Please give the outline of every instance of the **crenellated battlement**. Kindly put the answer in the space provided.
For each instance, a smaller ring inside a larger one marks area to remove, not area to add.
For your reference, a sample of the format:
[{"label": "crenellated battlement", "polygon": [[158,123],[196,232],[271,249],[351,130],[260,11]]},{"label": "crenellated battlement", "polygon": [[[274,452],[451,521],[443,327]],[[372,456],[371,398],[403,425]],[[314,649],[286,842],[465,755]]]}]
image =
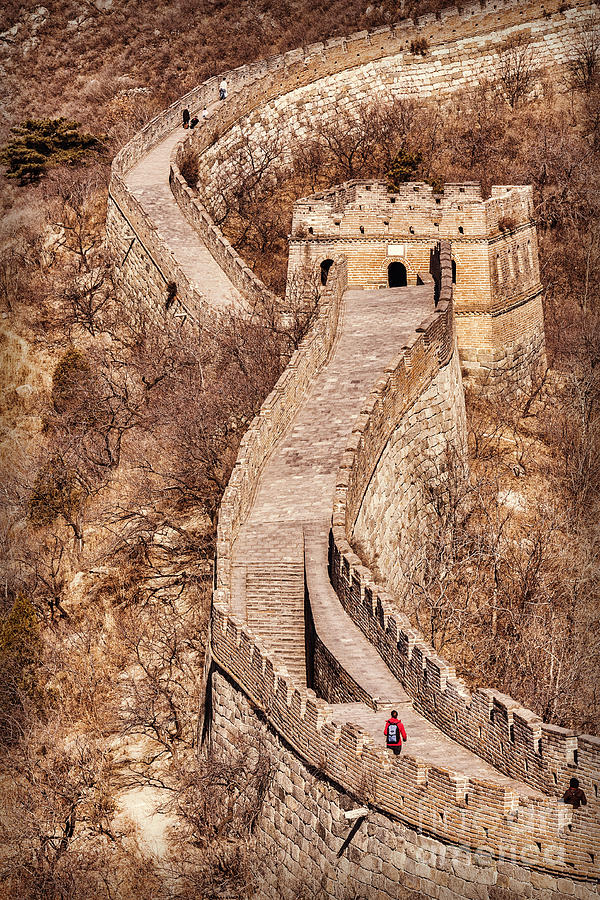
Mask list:
[{"label": "crenellated battlement", "polygon": [[[465,373],[473,375],[472,354],[487,355],[486,376],[503,377],[508,346],[519,346],[526,342],[532,347],[518,373],[510,372],[524,382],[531,378],[531,368],[544,363],[544,336],[541,321],[541,287],[533,206],[533,189],[529,186],[493,186],[491,197],[485,200],[478,183],[445,184],[441,191],[424,182],[407,182],[393,190],[383,181],[351,181],[327,192],[321,192],[295,202],[290,240],[289,276],[308,265],[317,268],[335,252],[348,256],[349,287],[374,289],[399,284],[415,284],[420,272],[429,270],[431,253],[440,240],[452,240],[452,270],[459,350]],[[514,326],[514,309],[527,306],[519,315],[520,329]]]},{"label": "crenellated battlement", "polygon": [[505,232],[533,225],[533,190],[531,186],[493,186],[491,198],[483,198],[480,183],[445,184],[440,192],[425,182],[408,182],[393,190],[383,181],[349,181],[328,192],[320,192],[297,201],[294,206],[291,234],[291,241],[345,239],[367,240],[371,238],[414,241],[426,239],[432,243],[446,238],[460,244],[469,240],[487,241]]},{"label": "crenellated battlement", "polygon": [[[315,323],[244,436],[222,505],[218,522],[216,584],[211,620],[212,682],[218,695],[212,714],[216,741],[236,743],[230,718],[252,733],[266,720],[280,771],[260,826],[277,865],[303,854],[315,872],[334,861],[324,895],[341,897],[345,877],[382,897],[397,897],[397,880],[431,897],[506,900],[516,892],[542,900],[598,897],[600,739],[545,724],[531,711],[491,688],[470,693],[449,664],[435,653],[351,549],[374,520],[383,528],[389,524],[378,491],[394,492],[398,462],[408,458],[424,477],[427,454],[418,440],[426,432],[427,453],[437,453],[463,402],[455,339],[464,346],[463,368],[473,374],[489,371],[491,360],[522,371],[540,356],[541,308],[536,300],[539,281],[530,187],[499,186],[484,200],[477,184],[447,185],[441,195],[424,183],[403,185],[394,193],[378,182],[351,182],[297,202],[289,254],[293,265],[295,247],[315,249],[314,263],[332,259]],[[250,512],[268,459],[291,425],[307,391],[335,348],[345,291],[357,272],[349,242],[366,247],[385,246],[372,288],[384,283],[388,273],[388,245],[397,244],[394,261],[406,263],[408,281],[429,283],[430,253],[441,240],[438,305],[396,355],[360,406],[338,472],[330,538],[330,578],[342,604],[424,716],[505,775],[492,780],[420,759],[408,744],[400,758],[388,756],[367,732],[290,675],[277,656],[248,626],[235,603],[233,545]],[[558,73],[570,54],[573,32],[595,6],[586,0],[535,2],[482,0],[418,19],[317,43],[228,72],[229,99],[214,108],[220,75],[196,88],[147,125],[114,159],[110,189],[107,240],[116,260],[121,283],[129,294],[162,305],[167,284],[175,283],[177,314],[202,318],[216,301],[204,283],[186,273],[166,232],[156,227],[149,209],[130,187],[131,172],[159,145],[169,145],[165,170],[183,220],[249,305],[272,297],[221,233],[180,173],[182,154],[191,146],[199,152],[201,182],[209,196],[243,136],[253,147],[277,137],[283,150],[310,132],[311,123],[374,95],[447,98],[492,77],[506,39],[526,34],[545,72]],[[369,807],[369,822],[344,858],[336,855],[348,831],[341,812],[347,800]],[[184,108],[198,110],[214,105],[207,122],[181,141],[174,136]],[[578,776],[591,802],[577,812],[558,800],[570,775]],[[269,896],[292,896],[273,869]],[[423,58],[409,49],[416,37],[429,44]],[[424,252],[411,262],[406,252],[411,241]],[[416,522],[427,528],[426,511],[415,506]],[[408,521],[398,493],[397,524]]]},{"label": "crenellated battlement", "polygon": [[[416,331],[414,341],[392,362],[365,402],[356,423],[338,476],[331,535],[331,579],[344,607],[375,646],[414,701],[417,708],[449,734],[463,734],[462,743],[503,771],[532,787],[529,796],[426,763],[408,753],[393,762],[373,744],[371,736],[354,725],[335,722],[331,708],[312,691],[300,688],[291,681],[286,669],[277,665],[243,623],[234,619],[230,613],[226,546],[235,532],[230,523],[241,523],[246,460],[253,475],[260,470],[259,453],[266,459],[272,445],[259,438],[261,421],[254,422],[238,462],[240,470],[227,488],[222,507],[224,528],[220,530],[219,590],[215,594],[211,650],[220,667],[239,683],[253,703],[264,710],[270,723],[303,758],[357,798],[430,833],[475,849],[485,839],[486,851],[501,859],[510,858],[543,871],[596,878],[600,871],[586,846],[598,838],[589,834],[589,821],[557,801],[560,788],[575,770],[593,796],[593,779],[598,777],[600,740],[543,724],[536,715],[501,693],[486,689],[471,695],[452,669],[398,613],[389,594],[375,584],[370,573],[353,552],[347,538],[374,467],[393,427],[453,353],[453,330],[450,246],[442,245],[442,287],[436,312]],[[283,401],[293,370],[268,400],[268,415],[277,416],[275,397]],[[307,340],[297,352],[301,357],[313,341]]]}]

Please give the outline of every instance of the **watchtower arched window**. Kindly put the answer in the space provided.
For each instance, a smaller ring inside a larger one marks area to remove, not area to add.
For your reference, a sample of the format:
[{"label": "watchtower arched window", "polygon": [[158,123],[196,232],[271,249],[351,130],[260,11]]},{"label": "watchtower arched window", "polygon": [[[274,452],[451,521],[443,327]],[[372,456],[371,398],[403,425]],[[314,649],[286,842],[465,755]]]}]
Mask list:
[{"label": "watchtower arched window", "polygon": [[407,270],[403,263],[396,261],[389,264],[388,269],[388,283],[389,287],[403,287],[407,286]]},{"label": "watchtower arched window", "polygon": [[452,259],[452,283],[456,284],[457,278],[457,272],[456,261]]},{"label": "watchtower arched window", "polygon": [[327,259],[322,261],[320,265],[321,281],[322,286],[327,284],[327,282],[330,268],[333,264],[333,259]]}]

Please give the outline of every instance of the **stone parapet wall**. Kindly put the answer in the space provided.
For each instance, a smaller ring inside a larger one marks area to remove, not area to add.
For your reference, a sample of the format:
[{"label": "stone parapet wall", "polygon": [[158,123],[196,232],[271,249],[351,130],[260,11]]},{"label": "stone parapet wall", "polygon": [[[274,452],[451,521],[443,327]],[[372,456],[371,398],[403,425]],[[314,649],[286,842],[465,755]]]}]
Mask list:
[{"label": "stone parapet wall", "polygon": [[292,237],[307,236],[308,228],[315,237],[333,237],[339,225],[338,237],[358,237],[359,226],[363,226],[365,236],[383,237],[394,240],[413,235],[433,240],[448,239],[461,241],[464,237],[485,238],[506,230],[506,221],[516,224],[531,223],[533,216],[533,188],[529,185],[492,186],[492,196],[488,199],[483,198],[479,183],[447,183],[439,190],[424,182],[409,181],[392,190],[385,182],[374,180],[354,180],[343,184],[330,192],[320,192],[299,200],[294,205]]},{"label": "stone parapet wall", "polygon": [[191,142],[191,135],[185,140],[177,144],[171,156],[170,181],[172,192],[184,216],[232,283],[240,292],[251,308],[257,307],[269,310],[278,309],[279,300],[254,273],[215,224],[197,195],[187,184],[181,173],[179,166]]},{"label": "stone parapet wall", "polygon": [[372,737],[352,723],[335,723],[331,709],[310,690],[296,687],[285,670],[278,669],[244,624],[236,621],[225,606],[215,599],[211,620],[211,647],[213,663],[234,681],[303,765],[320,772],[322,777],[342,787],[356,801],[439,840],[476,852],[485,852],[493,860],[515,859],[529,868],[567,878],[598,879],[598,866],[590,860],[599,835],[589,828],[589,815],[558,803],[556,799],[524,797],[509,789],[427,764],[405,752],[399,758],[390,758],[383,748],[374,746]]},{"label": "stone parapet wall", "polygon": [[[375,97],[448,97],[460,90],[473,89],[483,80],[494,81],[498,78],[498,55],[507,39],[520,35],[530,39],[540,67],[547,76],[560,77],[565,62],[570,58],[574,26],[585,23],[594,4],[583,2],[567,5],[555,1],[546,3],[487,3],[458,10],[448,10],[449,16],[425,16],[415,24],[409,21],[343,38],[336,38],[272,60],[272,72],[262,77],[251,78],[211,116],[207,124],[196,129],[192,139],[200,154],[200,183],[208,196],[212,196],[218,179],[234,173],[230,164],[240,143],[241,133],[255,148],[277,139],[284,151],[310,137],[317,119],[331,119]],[[410,53],[410,43],[416,39],[426,40],[430,47],[423,58]]]},{"label": "stone parapet wall", "polygon": [[[199,154],[199,183],[204,196],[216,199],[218,184],[239,175],[239,160],[235,158],[242,139],[257,151],[268,142],[280,142],[283,163],[289,156],[289,148],[310,138],[317,118],[332,118],[374,97],[422,97],[448,95],[497,77],[498,55],[505,41],[519,33],[531,39],[540,64],[546,74],[558,74],[572,52],[570,46],[574,28],[585,22],[591,8],[585,0],[566,5],[555,0],[525,3],[486,0],[446,10],[438,17],[431,15],[343,38],[335,38],[228,72],[229,96],[187,138],[184,146],[194,148]],[[178,172],[181,155],[178,149],[171,180],[176,198],[182,205],[183,213],[236,285],[250,291],[250,297],[265,291],[219,232],[202,204],[193,204]],[[169,120],[177,124],[184,102],[198,110],[216,98],[216,82],[213,78],[167,111]],[[428,41],[429,49],[424,58],[410,53],[410,43],[417,38]],[[499,197],[493,208],[501,219],[509,216],[507,202]],[[122,161],[128,164],[136,157],[133,148]],[[158,132],[158,124],[147,128]]]},{"label": "stone parapet wall", "polygon": [[332,582],[345,610],[362,630],[413,699],[415,708],[446,733],[506,774],[556,796],[561,796],[572,775],[578,777],[589,798],[589,808],[575,812],[571,828],[564,831],[563,839],[577,851],[576,873],[586,872],[592,877],[598,877],[598,863],[591,857],[600,840],[600,823],[598,819],[598,795],[600,767],[600,738],[546,724],[535,714],[511,698],[493,689],[481,689],[471,694],[457,677],[453,666],[439,656],[401,612],[389,593],[376,583],[370,571],[353,551],[341,526],[333,526],[331,534],[330,560]]},{"label": "stone parapet wall", "polygon": [[[439,520],[436,509],[443,505],[447,490],[447,467],[452,464],[453,452],[461,456],[466,443],[466,419],[463,389],[458,356],[456,351],[447,364],[441,367],[424,390],[410,403],[410,392],[406,389],[407,407],[393,428],[388,441],[380,452],[373,472],[367,483],[353,527],[345,529],[349,540],[367,560],[375,560],[389,592],[402,603],[406,582],[413,577],[416,562],[422,560],[421,548],[428,545],[427,536],[438,533]],[[358,445],[355,460],[367,449]],[[372,433],[369,437],[377,448],[378,442]]]},{"label": "stone parapet wall", "polygon": [[[106,242],[111,252],[119,285],[130,296],[144,300],[159,308],[164,308],[167,303],[172,303],[173,312],[181,318],[199,318],[206,309],[206,299],[185,274],[173,252],[163,239],[137,199],[131,194],[121,177],[113,172],[110,185],[107,209]],[[176,295],[168,301],[168,287],[173,283],[176,287]]]},{"label": "stone parapet wall", "polygon": [[[361,728],[349,723],[335,723],[331,708],[310,689],[299,688],[283,667],[278,667],[247,626],[232,615],[228,585],[232,540],[247,511],[264,457],[276,438],[278,427],[268,428],[261,410],[246,438],[223,503],[218,540],[218,583],[211,616],[211,651],[213,662],[235,682],[266,719],[270,727],[301,760],[356,799],[383,814],[445,842],[459,845],[471,852],[484,847],[491,860],[516,859],[527,867],[572,878],[597,877],[598,867],[587,849],[597,843],[598,835],[582,827],[582,814],[551,799],[517,795],[513,790],[427,764],[407,753],[392,759]],[[377,459],[371,449],[377,442],[385,447],[383,401],[398,403],[393,392],[405,397],[394,413],[401,418],[408,390],[415,401],[453,357],[450,247],[441,246],[442,282],[437,311],[418,329],[413,344],[403,352],[403,361],[390,368],[371,394],[369,404],[358,419],[339,479],[342,493],[352,478],[363,493]],[[354,584],[361,573],[370,577],[346,541],[345,517],[339,490],[334,515],[333,575],[343,603],[400,678],[418,670],[416,663],[400,672],[394,658],[402,635],[410,629],[393,617],[390,599],[381,592],[375,597],[364,588],[364,597],[339,589],[344,578]],[[414,660],[422,659],[429,676],[423,697],[455,686],[451,670],[419,637],[411,642]],[[566,768],[560,728],[543,731],[546,758],[552,754],[554,769]],[[364,441],[366,463],[360,464],[358,449],[363,434],[369,436],[369,445]],[[352,699],[352,685],[340,685],[340,700]],[[281,399],[285,390],[285,373],[275,391]],[[444,721],[444,730],[453,735],[457,724]],[[418,694],[416,703],[429,717],[429,709]],[[357,456],[356,476],[351,475],[353,456]],[[495,702],[498,719],[505,708]],[[291,376],[298,383],[303,379],[293,370]],[[521,719],[514,719],[515,739]],[[405,374],[415,368],[414,380]]]},{"label": "stone parapet wall", "polygon": [[321,296],[316,319],[248,429],[241,441],[236,462],[221,503],[217,533],[217,597],[220,602],[230,603],[232,545],[242,524],[248,515],[262,468],[273,447],[289,426],[314,376],[328,358],[335,340],[343,293],[347,284],[346,262],[344,258],[335,258],[328,283]]},{"label": "stone parapet wall", "polygon": [[[429,351],[425,356],[418,339],[399,361],[391,365],[371,393],[357,421],[339,473],[330,540],[330,578],[344,608],[374,646],[413,699],[415,708],[446,733],[509,776],[559,798],[574,773],[580,780],[590,800],[588,811],[575,811],[573,821],[560,833],[569,867],[592,878],[600,874],[596,850],[600,843],[598,784],[600,776],[600,738],[545,724],[538,716],[508,696],[487,688],[471,694],[448,662],[438,656],[397,607],[403,596],[402,562],[408,563],[412,539],[427,528],[428,513],[424,499],[412,490],[415,480],[435,477],[435,459],[427,468],[427,454],[443,458],[447,436],[460,441],[460,430],[451,418],[460,418],[460,410],[446,417],[446,433],[439,427],[444,418],[436,409],[436,402],[443,404],[452,391],[435,377],[435,355],[431,353],[433,321],[422,337]],[[451,346],[451,310],[452,290],[449,243],[441,243],[441,296],[435,315],[443,322],[449,308],[449,340],[436,346],[439,369],[452,367],[446,349]],[[374,555],[395,598],[377,583],[350,544],[354,539]],[[389,485],[394,473],[402,488],[390,496]],[[385,498],[378,489],[378,478],[387,482]],[[437,418],[433,435],[426,419]],[[456,380],[450,370],[447,385]],[[395,522],[396,533],[388,533]]]},{"label": "stone parapet wall", "polygon": [[[258,897],[276,900],[294,900],[304,895],[345,900],[351,895],[396,900],[410,890],[437,900],[513,900],[518,896],[535,900],[592,900],[599,896],[598,885],[531,868],[523,855],[524,843],[506,843],[500,856],[493,853],[484,832],[490,828],[490,820],[484,811],[486,795],[476,798],[472,826],[473,840],[482,839],[480,848],[438,839],[427,831],[426,820],[415,827],[368,804],[368,815],[343,850],[354,823],[343,814],[364,804],[364,796],[341,786],[318,767],[307,765],[300,754],[257,714],[252,700],[240,691],[238,684],[216,669],[212,675],[212,748],[227,757],[240,751],[240,734],[250,747],[259,747],[273,765],[273,774],[256,824]],[[421,779],[410,794],[400,795],[418,820],[420,793],[424,790],[423,772],[417,769],[412,776]],[[389,774],[401,766],[401,760],[387,760]],[[399,777],[388,782],[390,792],[402,787]],[[495,814],[502,818],[502,811],[496,808],[496,796],[489,797]],[[339,733],[339,741],[347,753],[347,738]],[[357,761],[351,751],[349,759],[353,770]],[[323,723],[324,737],[331,733]],[[307,711],[316,720],[317,712]],[[432,782],[439,786],[434,772]]]},{"label": "stone parapet wall", "polygon": [[333,515],[333,525],[344,527],[351,536],[367,488],[382,452],[392,432],[401,421],[405,413],[430,385],[441,368],[449,362],[454,350],[454,322],[452,302],[451,252],[449,242],[441,242],[441,282],[438,304],[428,320],[418,328],[414,342],[390,363],[381,379],[373,387],[355,423],[351,444],[345,454],[339,476]]}]

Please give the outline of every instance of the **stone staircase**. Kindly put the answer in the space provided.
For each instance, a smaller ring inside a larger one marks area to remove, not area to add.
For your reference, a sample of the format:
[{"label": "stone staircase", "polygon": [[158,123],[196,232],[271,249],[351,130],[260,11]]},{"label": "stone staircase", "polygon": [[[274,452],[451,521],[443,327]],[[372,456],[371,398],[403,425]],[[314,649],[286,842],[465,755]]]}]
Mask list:
[{"label": "stone staircase", "polygon": [[300,563],[251,563],[246,565],[246,583],[245,587],[247,619],[250,630],[260,636],[262,643],[273,650],[297,683],[306,685],[306,672],[304,610],[304,564]]},{"label": "stone staircase", "polygon": [[295,524],[262,522],[242,529],[235,543],[234,564],[232,568],[232,598],[236,614],[245,619],[252,633],[256,635],[264,646],[272,650],[280,664],[284,665],[301,686],[306,684],[305,628],[304,611],[304,545],[302,529]]}]

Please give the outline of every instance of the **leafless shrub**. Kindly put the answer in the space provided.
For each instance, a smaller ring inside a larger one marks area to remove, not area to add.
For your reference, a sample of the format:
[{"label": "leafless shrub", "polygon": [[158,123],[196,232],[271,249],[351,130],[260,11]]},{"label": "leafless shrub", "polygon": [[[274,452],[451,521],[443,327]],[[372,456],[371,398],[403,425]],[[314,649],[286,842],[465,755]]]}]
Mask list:
[{"label": "leafless shrub", "polygon": [[513,109],[530,95],[537,73],[536,59],[535,52],[530,39],[519,35],[508,40],[499,54],[497,71],[500,89],[502,95],[509,105]]},{"label": "leafless shrub", "polygon": [[572,86],[589,93],[598,80],[600,73],[600,19],[596,14],[589,18],[588,22],[578,27],[573,42],[574,55],[568,64],[568,70]]},{"label": "leafless shrub", "polygon": [[[274,769],[267,747],[262,740],[238,737],[238,749],[229,748],[226,755],[214,750],[177,768],[177,775],[180,788],[171,801],[183,826],[178,838],[176,868],[178,880],[182,887],[182,897],[190,900],[209,891],[211,896],[251,896],[256,888],[256,865],[251,852],[249,840],[271,782]],[[186,842],[184,852],[181,846],[182,836]]]},{"label": "leafless shrub", "polygon": [[417,38],[419,39],[412,40],[410,46],[410,52],[415,55],[425,56],[429,48],[429,44],[426,38]]}]

